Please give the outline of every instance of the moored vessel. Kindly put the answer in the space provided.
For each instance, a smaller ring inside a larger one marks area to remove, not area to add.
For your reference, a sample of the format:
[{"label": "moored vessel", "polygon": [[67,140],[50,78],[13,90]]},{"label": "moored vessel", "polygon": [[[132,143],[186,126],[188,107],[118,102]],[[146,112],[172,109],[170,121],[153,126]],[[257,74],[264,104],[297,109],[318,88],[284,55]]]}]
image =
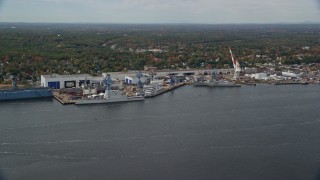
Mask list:
[{"label": "moored vessel", "polygon": [[218,78],[215,70],[212,70],[212,74],[211,81],[207,82],[201,82],[197,81],[192,84],[195,86],[199,86],[216,87],[241,87],[241,85],[239,84],[233,83],[235,82],[231,82],[224,80],[219,80]]},{"label": "moored vessel", "polygon": [[0,101],[17,100],[27,99],[40,98],[48,98],[53,96],[52,91],[51,89],[47,88],[30,88],[28,89],[20,89],[4,90],[0,90]]},{"label": "moored vessel", "polygon": [[44,87],[32,88],[19,89],[17,85],[17,82],[15,77],[13,75],[12,80],[12,89],[4,90],[0,90],[0,101],[19,100],[27,99],[42,98],[48,98],[53,97],[52,89]]},{"label": "moored vessel", "polygon": [[144,96],[147,97],[151,97],[155,96],[164,92],[164,89],[162,85],[164,83],[161,81],[154,81],[152,82],[148,85],[144,85],[143,88]]},{"label": "moored vessel", "polygon": [[124,93],[119,90],[108,90],[110,91],[106,91],[103,95],[94,95],[90,96],[80,99],[76,100],[75,104],[77,105],[86,104],[97,104],[110,103],[123,102],[136,101],[140,101],[144,100],[144,97],[142,96],[128,96]]},{"label": "moored vessel", "polygon": [[123,92],[119,90],[112,90],[110,89],[112,82],[110,75],[108,74],[104,81],[104,82],[106,86],[105,93],[102,93],[98,95],[93,95],[85,97],[84,97],[81,99],[76,100],[75,104],[77,105],[92,104],[100,104],[111,103],[124,102],[137,101],[141,101],[145,99],[143,96],[128,96]]}]

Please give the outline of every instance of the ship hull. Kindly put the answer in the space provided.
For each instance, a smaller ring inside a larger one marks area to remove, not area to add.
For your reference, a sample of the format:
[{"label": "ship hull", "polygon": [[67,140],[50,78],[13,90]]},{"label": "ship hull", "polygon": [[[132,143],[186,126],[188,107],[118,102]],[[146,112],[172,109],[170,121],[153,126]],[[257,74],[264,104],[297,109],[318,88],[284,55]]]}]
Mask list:
[{"label": "ship hull", "polygon": [[226,83],[215,83],[199,82],[195,82],[193,85],[197,87],[203,87],[201,86],[208,87],[241,87],[241,85],[240,84]]},{"label": "ship hull", "polygon": [[237,84],[210,84],[207,86],[212,87],[241,87],[241,85]]},{"label": "ship hull", "polygon": [[126,99],[103,99],[105,98],[97,99],[80,99],[75,102],[76,105],[80,105],[93,104],[99,104],[116,103],[125,102],[138,101],[142,101],[146,98],[142,97],[129,97]]},{"label": "ship hull", "polygon": [[25,99],[44,98],[48,98],[53,97],[52,90],[48,88],[33,88],[31,89],[25,89],[7,90],[0,90],[0,101],[21,100]]},{"label": "ship hull", "polygon": [[307,85],[310,83],[306,82],[277,82],[272,84],[276,85]]}]

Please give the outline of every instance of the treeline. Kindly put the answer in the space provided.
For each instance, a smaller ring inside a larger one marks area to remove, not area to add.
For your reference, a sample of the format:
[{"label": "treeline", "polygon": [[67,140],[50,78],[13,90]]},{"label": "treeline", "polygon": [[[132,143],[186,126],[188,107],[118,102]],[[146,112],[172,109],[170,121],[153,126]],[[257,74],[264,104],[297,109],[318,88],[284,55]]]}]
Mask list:
[{"label": "treeline", "polygon": [[154,66],[161,69],[194,68],[219,68],[232,66],[229,51],[229,45],[243,66],[253,66],[258,62],[274,62],[280,57],[284,64],[319,63],[320,45],[319,35],[320,25],[109,25],[43,24],[1,24],[0,25],[0,43],[0,82],[5,77],[11,74],[17,75],[20,80],[35,80],[42,74],[54,73],[65,74],[85,73],[98,74],[102,72],[121,71],[142,69],[144,65]]}]

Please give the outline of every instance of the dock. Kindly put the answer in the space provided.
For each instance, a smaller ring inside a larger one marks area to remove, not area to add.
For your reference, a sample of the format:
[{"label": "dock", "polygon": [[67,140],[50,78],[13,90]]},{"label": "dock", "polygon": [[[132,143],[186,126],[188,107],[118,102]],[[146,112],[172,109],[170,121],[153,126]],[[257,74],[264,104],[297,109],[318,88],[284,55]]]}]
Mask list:
[{"label": "dock", "polygon": [[60,94],[60,91],[54,90],[53,93],[54,98],[62,104],[65,105],[71,104],[75,104],[75,100],[71,100],[73,99],[69,96],[65,94]]},{"label": "dock", "polygon": [[[80,97],[76,96],[74,96],[62,93],[58,90],[54,90],[53,93],[53,97],[63,105],[74,104],[76,103],[76,99]],[[145,98],[152,98],[165,93],[173,90],[183,86],[187,84],[188,83],[180,83],[173,86],[170,86],[165,88],[161,91],[155,94],[149,96],[145,96]]]},{"label": "dock", "polygon": [[178,84],[168,88],[166,88],[159,92],[155,94],[149,96],[145,96],[145,98],[152,98],[168,92],[183,86],[187,84],[185,83],[180,83]]}]

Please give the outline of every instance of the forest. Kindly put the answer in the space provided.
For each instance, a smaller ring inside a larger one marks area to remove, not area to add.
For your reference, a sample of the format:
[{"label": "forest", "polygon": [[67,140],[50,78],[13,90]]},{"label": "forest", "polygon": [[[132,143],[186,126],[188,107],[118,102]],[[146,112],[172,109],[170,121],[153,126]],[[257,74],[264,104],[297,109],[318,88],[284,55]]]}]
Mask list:
[{"label": "forest", "polygon": [[104,72],[142,70],[145,65],[153,66],[159,69],[212,68],[226,68],[232,66],[229,50],[231,48],[235,56],[240,62],[243,67],[254,67],[256,63],[279,63],[283,64],[320,63],[320,24],[267,24],[261,25],[257,24],[221,25],[168,24],[54,24],[7,23],[0,23],[0,84],[7,76],[14,75],[21,81],[37,81],[41,75],[53,73],[64,74],[88,73],[96,76]]}]

